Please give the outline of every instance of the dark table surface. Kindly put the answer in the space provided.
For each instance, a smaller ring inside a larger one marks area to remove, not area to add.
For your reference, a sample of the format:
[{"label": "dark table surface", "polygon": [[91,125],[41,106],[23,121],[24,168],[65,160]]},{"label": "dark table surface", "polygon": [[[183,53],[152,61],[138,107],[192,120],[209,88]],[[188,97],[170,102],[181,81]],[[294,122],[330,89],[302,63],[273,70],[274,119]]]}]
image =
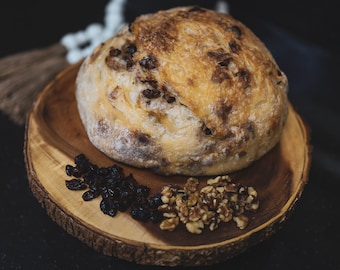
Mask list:
[{"label": "dark table surface", "polygon": [[[273,1],[234,1],[230,1],[230,11],[232,15],[247,24],[264,42],[272,52],[279,65],[287,74],[290,86],[289,97],[294,106],[310,127],[313,149],[311,169],[308,183],[293,213],[280,230],[267,240],[249,249],[244,253],[230,260],[214,265],[215,269],[340,269],[340,235],[339,231],[340,205],[340,111],[339,94],[340,77],[339,30],[338,15],[330,0],[314,4],[304,1],[283,1],[278,5]],[[72,236],[68,234],[48,217],[31,192],[28,183],[23,157],[24,127],[15,124],[5,115],[0,113],[0,269],[157,269],[161,267],[137,265],[97,253]],[[0,26],[1,32],[0,57],[34,48],[39,48],[58,42],[65,33],[83,29],[92,22],[101,22],[106,1],[98,1],[89,3],[65,1],[2,1],[0,5]],[[166,1],[136,1],[130,1],[126,15],[128,19],[146,11],[164,7]],[[195,2],[199,4],[203,1],[168,1],[173,5]],[[197,267],[197,269],[208,269],[208,267]]]}]

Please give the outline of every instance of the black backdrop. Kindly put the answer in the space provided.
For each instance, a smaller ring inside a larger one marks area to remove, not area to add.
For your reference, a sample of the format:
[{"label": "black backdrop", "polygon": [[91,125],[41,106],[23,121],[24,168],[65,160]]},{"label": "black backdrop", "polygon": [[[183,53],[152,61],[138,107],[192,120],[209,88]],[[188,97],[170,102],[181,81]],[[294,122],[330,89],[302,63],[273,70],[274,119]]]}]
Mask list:
[{"label": "black backdrop", "polygon": [[[229,1],[230,11],[233,16],[247,24],[266,44],[273,54],[279,65],[288,75],[290,86],[289,98],[310,126],[312,131],[313,157],[309,180],[301,199],[291,217],[279,231],[269,239],[231,260],[215,265],[213,269],[340,269],[339,247],[340,237],[338,221],[340,216],[339,194],[340,190],[340,107],[338,103],[340,60],[338,49],[340,36],[337,9],[331,4],[335,1],[323,1],[317,4],[306,1],[236,1]],[[0,114],[0,164],[1,168],[0,185],[0,269],[158,269],[158,267],[141,266],[105,256],[94,251],[64,231],[49,218],[29,190],[22,152],[23,146],[24,127],[13,124],[6,115]],[[107,1],[45,1],[41,0],[23,1],[13,1],[0,2],[0,57],[34,48],[44,47],[57,42],[66,33],[81,30],[93,22],[102,22]],[[162,8],[193,3],[213,7],[214,1],[149,1],[136,0],[128,2],[124,15],[129,20],[142,13],[149,12]]]}]

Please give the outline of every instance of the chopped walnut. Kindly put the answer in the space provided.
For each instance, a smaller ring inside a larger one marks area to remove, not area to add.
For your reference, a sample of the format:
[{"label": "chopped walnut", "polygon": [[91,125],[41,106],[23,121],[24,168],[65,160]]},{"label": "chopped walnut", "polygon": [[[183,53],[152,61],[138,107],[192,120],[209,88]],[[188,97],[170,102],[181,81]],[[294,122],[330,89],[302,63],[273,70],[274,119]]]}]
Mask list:
[{"label": "chopped walnut", "polygon": [[228,202],[228,200],[223,200],[219,205],[216,212],[218,213],[219,220],[223,222],[229,222],[233,217],[233,211]]},{"label": "chopped walnut", "polygon": [[160,228],[163,230],[173,230],[181,223],[185,224],[186,228],[190,233],[197,234],[201,234],[206,226],[212,231],[216,230],[221,222],[227,222],[234,220],[238,228],[243,229],[248,225],[249,221],[248,217],[244,215],[244,211],[254,211],[258,209],[259,203],[257,192],[253,187],[246,187],[239,184],[233,183],[228,175],[214,177],[207,180],[207,185],[199,189],[199,180],[192,177],[188,178],[184,188],[169,185],[162,188],[161,195],[161,199],[163,203],[158,209],[166,219],[161,223]]},{"label": "chopped walnut", "polygon": [[168,218],[162,221],[160,225],[161,230],[173,231],[178,226],[179,222],[179,218],[177,217],[170,217],[172,218]]},{"label": "chopped walnut", "polygon": [[184,188],[184,191],[188,194],[195,193],[197,190],[199,184],[199,180],[195,178],[191,177],[189,178],[188,178]]},{"label": "chopped walnut", "polygon": [[236,223],[237,227],[241,229],[245,229],[248,224],[249,220],[250,219],[246,216],[244,215],[241,215],[233,217],[233,219]]},{"label": "chopped walnut", "polygon": [[217,217],[215,216],[211,218],[208,225],[211,232],[212,231],[213,231],[217,229],[220,222],[220,219]]},{"label": "chopped walnut", "polygon": [[186,227],[188,231],[194,234],[201,234],[204,227],[204,223],[200,220],[196,221],[194,221],[186,223]]},{"label": "chopped walnut", "polygon": [[187,200],[187,204],[189,207],[194,206],[197,204],[198,200],[198,195],[199,194],[193,193],[189,195]]}]

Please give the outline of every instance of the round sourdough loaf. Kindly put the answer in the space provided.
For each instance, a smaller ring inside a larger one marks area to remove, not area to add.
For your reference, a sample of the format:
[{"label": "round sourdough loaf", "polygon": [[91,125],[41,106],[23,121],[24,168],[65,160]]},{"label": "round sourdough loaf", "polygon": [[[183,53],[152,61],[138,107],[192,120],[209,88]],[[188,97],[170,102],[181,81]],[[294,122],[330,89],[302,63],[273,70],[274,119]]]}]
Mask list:
[{"label": "round sourdough loaf", "polygon": [[90,140],[96,148],[115,160],[137,167],[151,169],[160,174],[213,175],[229,173],[246,167],[272,149],[279,142],[288,112],[288,82],[286,76],[280,69],[267,48],[251,30],[231,16],[202,8],[189,6],[175,8],[141,16],[114,36],[98,46],[83,63],[79,71],[76,83],[76,98],[81,119]]}]

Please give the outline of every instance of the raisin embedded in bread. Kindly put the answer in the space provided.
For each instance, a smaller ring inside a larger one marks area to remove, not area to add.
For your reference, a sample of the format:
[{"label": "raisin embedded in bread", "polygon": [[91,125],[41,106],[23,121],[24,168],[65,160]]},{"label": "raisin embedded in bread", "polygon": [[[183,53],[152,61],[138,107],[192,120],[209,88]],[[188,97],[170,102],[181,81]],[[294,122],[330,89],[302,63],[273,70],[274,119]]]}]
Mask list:
[{"label": "raisin embedded in bread", "polygon": [[229,173],[246,167],[272,149],[279,142],[288,112],[288,81],[268,50],[250,29],[229,15],[197,7],[180,7],[138,17],[133,23],[125,27],[116,35],[97,47],[92,54],[84,61],[78,74],[76,85],[76,96],[79,112],[90,141],[101,151],[115,160],[137,167],[151,169],[160,174],[213,175]]}]

